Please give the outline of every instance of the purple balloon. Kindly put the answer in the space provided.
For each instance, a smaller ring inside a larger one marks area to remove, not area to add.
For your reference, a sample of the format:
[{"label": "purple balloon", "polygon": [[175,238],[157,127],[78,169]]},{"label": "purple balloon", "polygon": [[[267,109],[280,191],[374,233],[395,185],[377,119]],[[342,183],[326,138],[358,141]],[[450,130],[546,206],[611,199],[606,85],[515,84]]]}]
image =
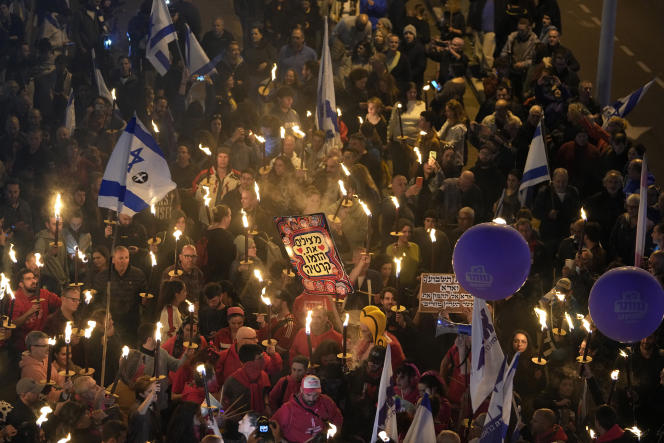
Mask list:
[{"label": "purple balloon", "polygon": [[602,275],[595,283],[591,290],[588,303],[590,314],[595,325],[606,336],[616,341],[626,343],[636,342],[652,334],[660,324],[664,316],[664,291],[656,278],[643,269],[632,267],[621,267],[610,270]]},{"label": "purple balloon", "polygon": [[487,300],[498,300],[503,299],[515,293],[525,282],[530,271],[531,257],[528,244],[519,232],[510,226],[493,223],[483,223],[472,227],[462,234],[455,246],[453,254],[453,266],[456,277],[463,288],[474,296]]}]

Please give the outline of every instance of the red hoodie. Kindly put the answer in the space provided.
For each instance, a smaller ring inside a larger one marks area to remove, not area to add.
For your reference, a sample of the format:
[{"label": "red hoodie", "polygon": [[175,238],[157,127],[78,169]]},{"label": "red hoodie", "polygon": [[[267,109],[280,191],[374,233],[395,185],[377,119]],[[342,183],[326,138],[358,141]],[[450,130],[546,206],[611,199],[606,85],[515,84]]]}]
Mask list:
[{"label": "red hoodie", "polygon": [[331,398],[322,393],[316,403],[312,406],[307,406],[302,399],[300,395],[294,396],[286,403],[273,415],[272,419],[278,422],[282,431],[282,435],[288,442],[303,442],[307,441],[320,432],[325,430],[325,426],[330,422],[334,423],[340,430],[343,423],[343,417],[339,409]]},{"label": "red hoodie", "polygon": [[557,424],[553,424],[553,428],[544,433],[536,435],[534,443],[551,443],[557,441],[567,441],[568,438],[562,427]]},{"label": "red hoodie", "polygon": [[[215,366],[217,381],[219,386],[223,386],[224,381],[232,374],[243,366],[241,361],[237,352],[237,343],[221,352]],[[265,363],[265,372],[270,375],[279,373],[281,371],[283,362],[281,356],[277,353],[271,356],[270,356],[265,352],[263,352],[263,356]]]},{"label": "red hoodie", "polygon": [[[310,357],[308,348],[308,344],[305,329],[301,328],[295,336],[289,354],[291,360],[298,355],[302,355],[306,357]],[[340,346],[342,345],[343,337],[340,333],[333,329],[331,325],[328,324],[329,328],[327,331],[319,335],[311,334],[312,352],[325,340],[331,340],[337,342]]]}]

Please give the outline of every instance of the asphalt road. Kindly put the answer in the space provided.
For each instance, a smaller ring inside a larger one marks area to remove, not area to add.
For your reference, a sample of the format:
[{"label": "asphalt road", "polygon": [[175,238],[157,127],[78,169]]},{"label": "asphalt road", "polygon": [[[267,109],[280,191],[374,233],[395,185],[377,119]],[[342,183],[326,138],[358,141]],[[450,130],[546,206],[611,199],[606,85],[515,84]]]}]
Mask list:
[{"label": "asphalt road", "polygon": [[[638,135],[637,140],[648,149],[649,167],[661,183],[664,178],[664,119],[663,114],[664,94],[664,4],[661,0],[623,0],[618,2],[612,78],[612,101],[628,94],[654,78],[655,82],[635,109],[629,114],[628,119],[633,127],[628,135]],[[580,78],[591,80],[595,85],[597,73],[597,62],[603,0],[559,0],[561,11],[563,28],[562,43],[573,51],[581,65]]]}]

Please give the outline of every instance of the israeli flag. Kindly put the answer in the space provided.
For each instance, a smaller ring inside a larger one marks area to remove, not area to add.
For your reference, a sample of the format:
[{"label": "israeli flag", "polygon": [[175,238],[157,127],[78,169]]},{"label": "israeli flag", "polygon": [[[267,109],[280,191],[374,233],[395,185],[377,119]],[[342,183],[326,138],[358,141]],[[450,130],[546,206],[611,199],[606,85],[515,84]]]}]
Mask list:
[{"label": "israeli flag", "polygon": [[473,411],[476,411],[492,391],[497,377],[504,359],[504,355],[496,334],[488,308],[485,300],[476,297],[474,300],[472,320],[472,333],[470,387],[471,403]]},{"label": "israeli flag", "polygon": [[513,381],[520,354],[517,352],[513,358],[509,366],[507,366],[507,359],[504,360],[497,378],[482,431],[480,439],[480,443],[503,443],[506,435],[510,419],[513,393]]},{"label": "israeli flag", "polygon": [[149,32],[146,53],[147,58],[161,76],[165,75],[169,70],[171,63],[171,56],[168,48],[168,44],[177,39],[177,34],[172,22],[169,11],[163,0],[153,0],[150,18]]},{"label": "israeli flag", "polygon": [[385,431],[387,435],[395,441],[398,441],[398,434],[396,416],[396,409],[394,397],[394,384],[391,360],[391,352],[389,344],[386,348],[386,352],[379,387],[376,413],[373,427],[372,436],[370,440],[372,442],[376,441],[379,431]]},{"label": "israeli flag", "polygon": [[411,443],[432,442],[436,442],[436,435],[430,400],[428,395],[426,392],[421,400],[414,416],[410,427],[402,443]]},{"label": "israeli flag", "polygon": [[65,112],[65,121],[64,125],[70,132],[71,135],[76,128],[75,109],[75,102],[73,88],[70,92]]},{"label": "israeli flag", "polygon": [[610,118],[614,116],[624,117],[632,111],[641,100],[649,88],[651,87],[655,80],[652,80],[628,95],[617,100],[613,105],[605,106],[602,111],[603,122],[603,126],[605,129]]},{"label": "israeli flag", "polygon": [[108,162],[99,191],[98,206],[129,215],[133,215],[147,208],[162,199],[165,195],[177,186],[172,180],[165,157],[155,140],[141,122],[134,116],[128,123],[117,143]]},{"label": "israeli flag", "polygon": [[91,48],[92,66],[93,64],[94,76],[95,82],[97,86],[98,95],[107,99],[111,103],[113,103],[113,98],[111,93],[108,89],[105,82],[102,74],[96,63],[96,57],[95,50]]},{"label": "israeli flag", "polygon": [[324,132],[327,140],[334,139],[339,140],[339,136],[340,132],[338,119],[333,78],[333,72],[328,40],[328,28],[327,17],[325,17],[325,23],[322,52],[318,82],[317,97],[316,125],[318,129]]},{"label": "israeli flag", "polygon": [[202,48],[187,24],[185,24],[186,31],[185,50],[185,58],[187,67],[192,76],[201,76],[216,72],[215,66],[221,59],[223,52],[221,53],[211,61],[209,59],[205,52]]},{"label": "israeli flag", "polygon": [[640,198],[637,222],[637,227],[635,249],[635,258],[634,267],[640,267],[645,251],[645,245],[647,229],[647,214],[648,204],[647,200],[648,176],[647,159],[645,153],[642,162],[642,167],[640,181]]},{"label": "israeli flag", "polygon": [[545,144],[542,132],[542,124],[541,120],[536,129],[532,140],[530,146],[525,166],[523,175],[519,189],[519,199],[522,205],[524,205],[528,188],[545,181],[550,181],[550,177]]}]

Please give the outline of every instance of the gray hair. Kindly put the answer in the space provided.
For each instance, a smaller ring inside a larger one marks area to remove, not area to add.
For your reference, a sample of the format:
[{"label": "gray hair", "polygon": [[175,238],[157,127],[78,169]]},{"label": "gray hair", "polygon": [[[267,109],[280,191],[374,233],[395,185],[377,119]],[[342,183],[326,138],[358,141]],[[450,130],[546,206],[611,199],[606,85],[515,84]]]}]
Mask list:
[{"label": "gray hair", "polygon": [[40,340],[49,338],[47,334],[41,331],[32,331],[27,334],[27,335],[25,339],[25,344],[27,349],[30,350],[31,346],[34,346]]}]

